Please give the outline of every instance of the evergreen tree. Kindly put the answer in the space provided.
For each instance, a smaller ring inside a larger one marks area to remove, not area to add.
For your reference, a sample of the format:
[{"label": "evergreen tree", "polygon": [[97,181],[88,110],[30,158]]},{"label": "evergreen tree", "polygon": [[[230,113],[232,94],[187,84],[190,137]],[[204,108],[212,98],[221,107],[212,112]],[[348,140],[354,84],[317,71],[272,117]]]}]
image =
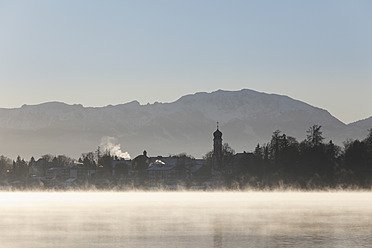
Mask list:
[{"label": "evergreen tree", "polygon": [[0,179],[2,180],[7,179],[9,173],[12,167],[12,160],[2,155],[0,157]]},{"label": "evergreen tree", "polygon": [[13,161],[13,164],[11,172],[13,180],[20,180],[22,181],[27,179],[28,173],[28,166],[26,162],[19,156],[18,155],[16,161]]},{"label": "evergreen tree", "polygon": [[262,149],[258,143],[254,151],[254,153],[255,159],[259,161],[263,159],[263,147]]},{"label": "evergreen tree", "polygon": [[278,164],[279,156],[280,149],[282,136],[280,135],[281,131],[277,130],[275,131],[274,131],[271,139],[270,146],[270,156],[271,160],[273,160],[275,165]]}]

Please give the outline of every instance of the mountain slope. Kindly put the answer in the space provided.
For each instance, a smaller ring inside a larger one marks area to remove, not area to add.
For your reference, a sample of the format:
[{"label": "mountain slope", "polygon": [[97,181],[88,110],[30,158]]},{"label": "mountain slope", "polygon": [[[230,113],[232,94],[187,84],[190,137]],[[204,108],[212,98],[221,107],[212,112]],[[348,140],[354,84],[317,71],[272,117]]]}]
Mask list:
[{"label": "mountain slope", "polygon": [[236,151],[253,150],[257,143],[268,142],[273,131],[279,129],[288,135],[296,137],[299,141],[305,138],[307,129],[314,124],[322,125],[324,136],[331,139],[335,137],[337,142],[342,142],[339,130],[348,130],[348,126],[343,123],[324,110],[285,96],[261,93],[245,89],[240,91],[224,91],[220,90],[210,93],[200,93],[184,96],[172,103],[157,103],[145,105],[141,105],[136,101],[120,105],[97,108],[86,108],[80,105],[68,105],[63,103],[53,102],[30,106],[25,105],[16,109],[0,109],[0,154],[14,157],[19,154],[27,158],[32,155],[37,156],[48,153],[55,154],[65,154],[77,158],[81,153],[96,150],[102,138],[108,136],[117,138],[123,149],[134,156],[146,149],[150,155],[166,155],[184,152],[200,157],[212,149],[212,134],[216,127],[216,121],[220,122],[220,128],[223,133],[224,142],[228,142]]}]

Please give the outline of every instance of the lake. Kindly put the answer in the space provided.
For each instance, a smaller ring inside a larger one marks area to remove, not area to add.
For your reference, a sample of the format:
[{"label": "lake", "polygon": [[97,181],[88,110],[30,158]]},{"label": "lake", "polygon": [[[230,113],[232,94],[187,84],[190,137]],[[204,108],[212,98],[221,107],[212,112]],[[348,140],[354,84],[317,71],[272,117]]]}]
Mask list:
[{"label": "lake", "polygon": [[119,192],[33,193],[0,193],[0,247],[87,247],[91,248],[124,247],[219,247],[346,247],[370,247],[372,243],[372,193],[368,192],[195,192],[135,192],[123,193]]}]

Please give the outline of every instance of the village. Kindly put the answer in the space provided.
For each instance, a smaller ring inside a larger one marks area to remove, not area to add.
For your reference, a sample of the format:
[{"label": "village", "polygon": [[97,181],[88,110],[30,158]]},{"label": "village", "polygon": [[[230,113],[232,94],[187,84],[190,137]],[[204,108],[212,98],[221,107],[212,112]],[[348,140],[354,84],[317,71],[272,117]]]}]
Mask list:
[{"label": "village", "polygon": [[217,122],[217,129],[213,132],[212,149],[202,158],[195,158],[184,153],[166,156],[149,156],[146,150],[133,159],[125,159],[99,150],[84,154],[77,161],[63,155],[57,156],[46,155],[36,160],[32,157],[28,163],[19,157],[14,161],[0,155],[0,190],[117,190],[121,191],[140,190],[218,190],[225,189],[230,190],[253,189],[260,190],[291,189],[307,190],[335,188],[340,189],[352,187],[363,188],[370,188],[372,184],[372,171],[371,167],[372,155],[372,129],[364,140],[349,141],[343,149],[332,142],[324,142],[320,125],[312,125],[307,132],[307,138],[300,142],[278,130],[274,131],[270,141],[262,145],[257,144],[253,152],[246,152],[236,153],[228,144],[222,142],[222,135]]},{"label": "village", "polygon": [[120,158],[107,154],[101,155],[97,163],[87,158],[72,162],[66,166],[56,166],[56,162],[44,157],[30,162],[28,168],[28,174],[23,181],[19,180],[8,181],[2,180],[2,189],[16,190],[35,189],[76,190],[76,189],[87,190],[91,189],[104,190],[132,190],[136,189],[147,190],[158,190],[162,189],[171,190],[200,190],[215,189],[226,185],[226,181],[238,175],[244,165],[247,161],[253,157],[253,154],[244,152],[236,154],[227,144],[222,144],[222,133],[217,125],[217,129],[213,134],[213,150],[204,159],[197,159],[182,153],[182,154],[165,157],[161,156],[149,157],[145,151],[133,159],[128,159]]}]

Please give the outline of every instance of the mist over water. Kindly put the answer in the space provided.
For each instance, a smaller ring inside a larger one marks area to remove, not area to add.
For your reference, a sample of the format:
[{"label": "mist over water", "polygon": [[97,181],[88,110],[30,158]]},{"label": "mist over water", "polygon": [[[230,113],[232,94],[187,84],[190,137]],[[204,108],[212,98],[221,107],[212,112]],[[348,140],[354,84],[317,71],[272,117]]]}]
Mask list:
[{"label": "mist over water", "polygon": [[114,193],[110,192],[90,193],[0,193],[0,247],[155,247],[362,247],[368,247],[372,242],[372,193],[365,192],[251,192],[144,192]]}]

